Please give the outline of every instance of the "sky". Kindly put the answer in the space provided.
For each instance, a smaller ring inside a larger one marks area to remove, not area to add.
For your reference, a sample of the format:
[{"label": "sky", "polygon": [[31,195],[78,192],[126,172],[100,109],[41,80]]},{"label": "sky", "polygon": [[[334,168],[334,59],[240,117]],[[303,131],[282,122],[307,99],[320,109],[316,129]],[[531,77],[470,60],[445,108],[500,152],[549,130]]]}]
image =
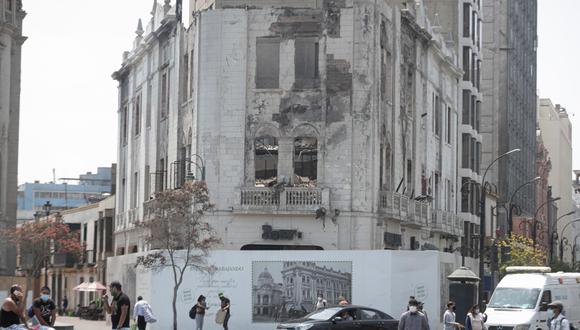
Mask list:
[{"label": "sky", "polygon": [[[110,75],[120,67],[123,51],[129,50],[134,39],[138,18],[143,18],[144,27],[149,19],[153,0],[101,0],[97,1],[77,0],[24,0],[23,4],[27,14],[24,23],[24,33],[28,38],[23,47],[21,110],[19,155],[19,183],[38,181],[44,182],[53,180],[53,168],[56,179],[64,177],[75,177],[89,171],[95,172],[98,166],[108,166],[116,162],[117,114],[117,85]],[[580,149],[580,90],[577,82],[580,75],[580,66],[577,62],[580,46],[575,33],[576,16],[580,9],[580,0],[538,0],[538,91],[541,98],[551,98],[554,104],[560,104],[568,110],[573,127],[574,137],[573,146]],[[580,152],[575,152],[573,168],[580,169]]]}]

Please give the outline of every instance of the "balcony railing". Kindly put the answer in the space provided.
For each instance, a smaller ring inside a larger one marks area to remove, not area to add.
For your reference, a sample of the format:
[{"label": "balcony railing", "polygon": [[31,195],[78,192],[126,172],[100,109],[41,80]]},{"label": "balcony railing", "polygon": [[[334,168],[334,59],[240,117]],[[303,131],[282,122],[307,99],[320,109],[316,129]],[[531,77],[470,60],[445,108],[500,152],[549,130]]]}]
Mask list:
[{"label": "balcony railing", "polygon": [[441,210],[435,210],[432,216],[431,227],[433,231],[445,234],[457,236],[462,236],[462,222],[460,217],[453,213]]},{"label": "balcony railing", "polygon": [[430,219],[430,207],[429,203],[413,200],[402,194],[389,191],[381,191],[379,195],[379,210],[388,216],[410,224],[414,224],[420,226],[427,226]]},{"label": "balcony railing", "polygon": [[329,202],[329,192],[327,189],[317,188],[295,187],[287,187],[280,191],[277,191],[271,188],[254,187],[242,188],[240,194],[240,209],[246,211],[263,211],[267,212],[278,211],[287,211],[291,212],[300,211],[315,211],[321,207],[327,207]]}]

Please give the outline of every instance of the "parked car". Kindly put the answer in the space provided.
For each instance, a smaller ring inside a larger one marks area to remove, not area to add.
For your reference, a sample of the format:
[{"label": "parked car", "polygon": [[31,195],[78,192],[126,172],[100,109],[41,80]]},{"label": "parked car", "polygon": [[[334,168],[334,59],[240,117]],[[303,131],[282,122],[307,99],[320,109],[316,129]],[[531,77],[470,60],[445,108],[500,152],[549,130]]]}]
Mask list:
[{"label": "parked car", "polygon": [[398,320],[393,319],[392,317],[385,313],[375,309],[362,306],[357,306],[349,305],[347,306],[333,307],[320,310],[311,313],[301,318],[285,322],[277,326],[277,330],[347,330],[351,329],[362,330],[376,330],[380,329],[389,330],[396,330],[398,326]]}]

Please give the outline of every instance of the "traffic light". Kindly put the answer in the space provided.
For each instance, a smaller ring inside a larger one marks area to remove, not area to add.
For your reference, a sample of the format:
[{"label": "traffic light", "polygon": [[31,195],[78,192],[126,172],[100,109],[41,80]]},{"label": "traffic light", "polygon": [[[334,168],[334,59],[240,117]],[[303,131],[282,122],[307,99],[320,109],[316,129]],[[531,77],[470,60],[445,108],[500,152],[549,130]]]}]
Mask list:
[{"label": "traffic light", "polygon": [[502,248],[501,246],[501,262],[503,263],[508,262],[511,258],[511,247],[507,246],[503,246]]},{"label": "traffic light", "polygon": [[498,250],[497,244],[496,246],[495,244],[490,247],[490,255],[491,267],[493,271],[495,271],[499,270]]}]

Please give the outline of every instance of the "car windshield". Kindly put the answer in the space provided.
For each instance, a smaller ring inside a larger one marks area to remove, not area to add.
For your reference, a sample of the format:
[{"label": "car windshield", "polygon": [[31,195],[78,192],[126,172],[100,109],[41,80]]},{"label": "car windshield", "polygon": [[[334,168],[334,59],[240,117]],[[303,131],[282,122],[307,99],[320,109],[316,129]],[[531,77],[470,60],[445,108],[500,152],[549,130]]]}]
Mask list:
[{"label": "car windshield", "polygon": [[495,308],[508,308],[527,309],[531,309],[535,308],[538,297],[540,293],[540,289],[516,288],[496,288],[495,292],[494,292],[488,307]]},{"label": "car windshield", "polygon": [[329,308],[317,311],[314,312],[309,314],[304,317],[305,319],[318,320],[327,320],[329,319],[341,310],[343,308],[335,307],[333,308]]}]

